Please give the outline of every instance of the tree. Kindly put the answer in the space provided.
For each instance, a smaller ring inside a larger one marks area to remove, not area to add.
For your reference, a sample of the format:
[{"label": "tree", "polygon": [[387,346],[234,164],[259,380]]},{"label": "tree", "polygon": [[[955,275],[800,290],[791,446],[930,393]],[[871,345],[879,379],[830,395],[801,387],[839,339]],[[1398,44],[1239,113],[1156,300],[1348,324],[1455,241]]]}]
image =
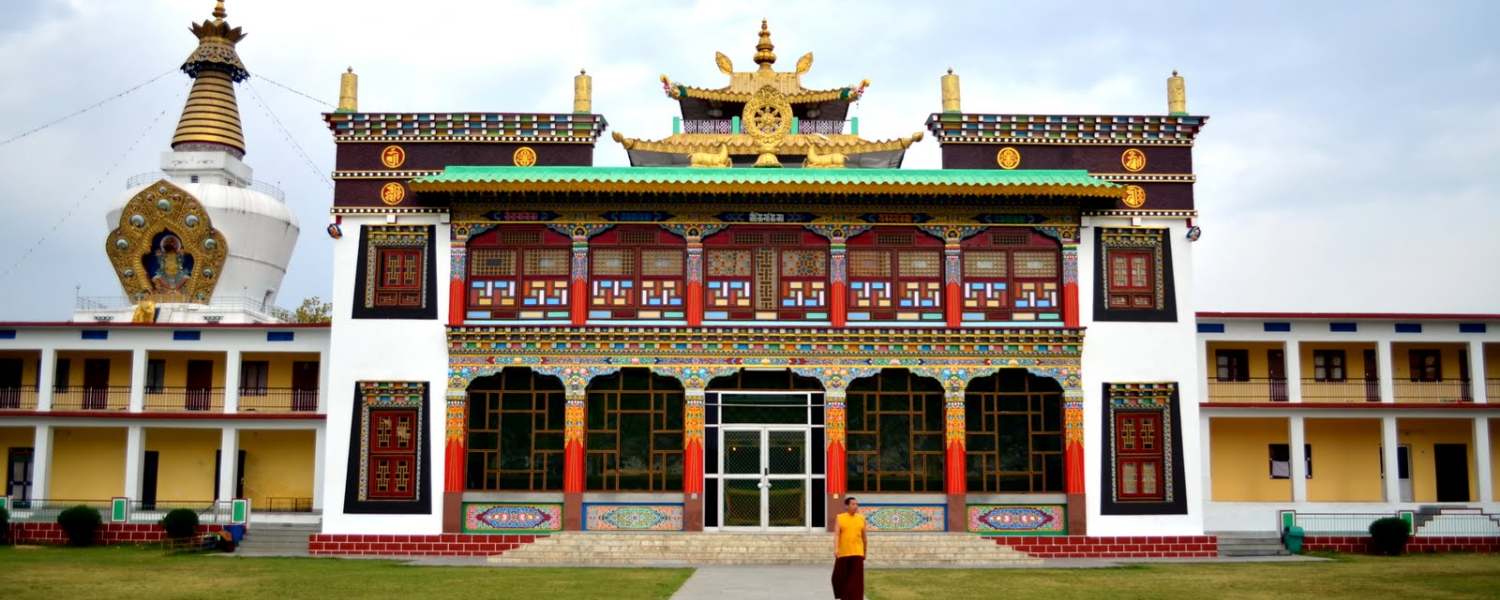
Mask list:
[{"label": "tree", "polygon": [[320,297],[314,296],[305,299],[295,311],[293,320],[298,323],[331,323],[332,307],[331,303],[323,302]]}]

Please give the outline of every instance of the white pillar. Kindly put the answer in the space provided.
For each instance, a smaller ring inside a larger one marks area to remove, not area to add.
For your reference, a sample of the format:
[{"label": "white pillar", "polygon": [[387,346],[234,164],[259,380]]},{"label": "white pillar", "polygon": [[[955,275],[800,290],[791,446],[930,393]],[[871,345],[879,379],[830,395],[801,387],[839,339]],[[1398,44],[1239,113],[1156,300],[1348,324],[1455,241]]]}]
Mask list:
[{"label": "white pillar", "polygon": [[[134,413],[142,412],[144,408],[144,400],[146,379],[148,351],[142,348],[137,348],[131,352],[130,386],[128,400],[128,411]],[[127,496],[130,488],[127,484]],[[134,500],[134,496],[129,496]]]},{"label": "white pillar", "polygon": [[51,409],[55,384],[56,356],[56,350],[52,348],[42,348],[38,365],[37,411],[47,411]]},{"label": "white pillar", "polygon": [[1307,502],[1306,483],[1306,463],[1304,418],[1300,416],[1291,416],[1289,420],[1289,444],[1290,476],[1293,502]]},{"label": "white pillar", "polygon": [[221,441],[218,490],[218,496],[215,500],[226,501],[235,499],[235,490],[239,475],[237,471],[238,443],[238,430],[232,427],[225,427],[222,431]]},{"label": "white pillar", "polygon": [[1202,475],[1201,479],[1202,497],[1205,504],[1212,501],[1211,452],[1211,418],[1200,410],[1200,427],[1199,431],[1200,443],[1200,467]]},{"label": "white pillar", "polygon": [[320,351],[319,356],[319,366],[317,402],[317,414],[327,414],[327,397],[329,386],[329,354],[325,351]]},{"label": "white pillar", "polygon": [[1476,458],[1476,470],[1479,501],[1485,503],[1494,502],[1494,489],[1489,430],[1489,417],[1474,417],[1472,425],[1474,442],[1474,451]]},{"label": "white pillar", "polygon": [[1377,367],[1378,371],[1380,399],[1385,403],[1395,402],[1393,358],[1392,341],[1379,341],[1377,345]]},{"label": "white pillar", "polygon": [[1400,490],[1398,460],[1398,447],[1397,418],[1392,416],[1386,416],[1381,418],[1381,434],[1382,440],[1381,447],[1384,478],[1383,485],[1385,501],[1390,504],[1395,504],[1401,501]]},{"label": "white pillar", "polygon": [[224,413],[238,413],[239,395],[241,384],[241,352],[237,350],[228,350],[226,357],[224,391]]},{"label": "white pillar", "polygon": [[32,490],[31,500],[49,500],[50,469],[53,452],[53,428],[49,425],[37,425],[35,429],[33,445]]},{"label": "white pillar", "polygon": [[312,495],[312,510],[321,511],[323,507],[325,458],[326,434],[325,424],[320,423],[315,430],[315,447]]},{"label": "white pillar", "polygon": [[1285,365],[1285,372],[1287,380],[1287,393],[1289,402],[1302,403],[1302,386],[1299,342],[1292,340],[1287,340],[1284,345]]},{"label": "white pillar", "polygon": [[1476,340],[1469,342],[1468,353],[1469,364],[1468,369],[1470,376],[1473,403],[1488,403],[1487,393],[1485,363],[1484,351],[1485,347],[1482,341]]},{"label": "white pillar", "polygon": [[[142,496],[143,467],[145,448],[145,432],[142,426],[135,425],[127,427],[127,442],[125,462],[123,495],[131,500],[140,500]],[[136,351],[137,356],[142,351]]]}]

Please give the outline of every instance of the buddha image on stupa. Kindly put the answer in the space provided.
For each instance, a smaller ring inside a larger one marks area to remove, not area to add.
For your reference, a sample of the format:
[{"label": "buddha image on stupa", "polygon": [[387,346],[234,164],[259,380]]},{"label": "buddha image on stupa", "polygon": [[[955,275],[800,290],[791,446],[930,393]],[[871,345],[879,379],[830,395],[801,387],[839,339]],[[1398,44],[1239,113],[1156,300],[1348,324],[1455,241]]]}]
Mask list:
[{"label": "buddha image on stupa", "polygon": [[190,254],[183,252],[180,238],[169,231],[163,231],[155,240],[153,252],[143,257],[142,261],[150,280],[154,292],[167,293],[180,291],[192,276],[193,258]]}]

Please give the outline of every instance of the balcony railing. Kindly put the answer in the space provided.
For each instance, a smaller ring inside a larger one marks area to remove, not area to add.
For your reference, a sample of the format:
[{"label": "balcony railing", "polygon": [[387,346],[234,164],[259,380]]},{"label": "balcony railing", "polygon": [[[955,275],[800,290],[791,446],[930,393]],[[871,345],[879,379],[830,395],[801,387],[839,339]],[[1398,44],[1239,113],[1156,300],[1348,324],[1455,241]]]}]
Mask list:
[{"label": "balcony railing", "polygon": [[0,388],[0,410],[35,410],[37,401],[37,386],[15,386]]},{"label": "balcony railing", "polygon": [[797,129],[796,133],[813,135],[817,134],[828,135],[839,135],[844,133],[845,126],[847,122],[842,120],[813,120],[806,119],[798,121]]},{"label": "balcony railing", "polygon": [[242,388],[239,393],[238,408],[239,412],[280,413],[308,413],[317,411],[319,389],[265,388]]},{"label": "balcony railing", "polygon": [[1488,379],[1486,382],[1486,398],[1489,403],[1500,403],[1500,379]]},{"label": "balcony railing", "polygon": [[305,513],[313,511],[312,498],[306,497],[270,497],[265,499],[263,503],[257,506],[256,510],[260,512],[298,512]]},{"label": "balcony railing", "polygon": [[[207,500],[199,501],[164,501],[146,502],[138,500],[129,500],[127,510],[124,514],[125,522],[138,523],[157,523],[169,511],[180,508],[192,510],[198,514],[200,524],[230,524],[232,516],[232,502]],[[55,523],[59,513],[72,507],[82,505],[99,511],[102,521],[110,523],[113,500],[100,500],[35,499],[25,500],[13,498],[11,502],[10,520],[14,522]]]},{"label": "balcony railing", "polygon": [[[716,134],[723,135],[741,133],[740,128],[736,128],[736,121],[732,119],[682,119],[681,124],[681,132],[692,134]],[[810,135],[839,135],[844,133],[851,121],[839,120],[797,119],[794,133]]]},{"label": "balcony railing", "polygon": [[129,406],[130,387],[126,386],[105,386],[103,387],[79,387],[55,388],[53,392],[52,410],[116,411],[126,411]]},{"label": "balcony railing", "polygon": [[727,119],[684,119],[682,122],[682,133],[705,134],[728,134],[735,133],[732,120]]},{"label": "balcony railing", "polygon": [[1339,381],[1333,380],[1303,379],[1301,389],[1301,401],[1307,403],[1347,403],[1380,402],[1379,380],[1351,379]]},{"label": "balcony railing", "polygon": [[1246,380],[1227,381],[1209,380],[1209,402],[1260,403],[1283,402],[1288,401],[1288,387],[1285,379],[1254,378]]},{"label": "balcony railing", "polygon": [[1465,380],[1451,381],[1418,381],[1398,380],[1394,382],[1395,401],[1403,403],[1454,403],[1473,402],[1471,383]]},{"label": "balcony railing", "polygon": [[224,405],[224,390],[219,388],[176,387],[161,387],[145,389],[143,410],[153,412],[222,412]]}]

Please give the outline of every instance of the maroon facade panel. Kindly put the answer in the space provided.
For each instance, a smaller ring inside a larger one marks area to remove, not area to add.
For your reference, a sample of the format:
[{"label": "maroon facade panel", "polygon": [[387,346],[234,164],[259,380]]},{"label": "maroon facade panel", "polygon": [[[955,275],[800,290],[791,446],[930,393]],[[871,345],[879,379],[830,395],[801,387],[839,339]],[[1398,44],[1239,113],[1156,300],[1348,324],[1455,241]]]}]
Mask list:
[{"label": "maroon facade panel", "polygon": [[[413,141],[409,142],[371,142],[339,141],[336,146],[336,171],[341,172],[361,172],[361,176],[385,172],[408,174],[413,171],[437,172],[449,166],[515,166],[516,152],[525,146],[535,153],[535,166],[592,166],[594,143],[482,143]],[[339,179],[335,181],[334,205],[340,207],[363,207],[442,208],[447,206],[446,199],[421,198],[406,187],[407,177],[355,179]],[[401,200],[395,203],[383,200],[383,190],[390,182],[402,185]],[[388,167],[382,159],[391,146],[398,147],[403,158],[398,167]]]},{"label": "maroon facade panel", "polygon": [[1080,144],[1076,145],[1051,144],[1039,145],[1012,143],[975,144],[971,143],[947,143],[942,146],[943,169],[1000,169],[997,154],[1001,148],[1011,147],[1020,152],[1020,162],[1016,169],[1081,169],[1100,174],[1117,174],[1130,172],[1122,164],[1122,155],[1128,148],[1135,148],[1146,155],[1146,166],[1137,173],[1143,175],[1179,174],[1192,174],[1192,150],[1190,146],[1112,145]]}]

